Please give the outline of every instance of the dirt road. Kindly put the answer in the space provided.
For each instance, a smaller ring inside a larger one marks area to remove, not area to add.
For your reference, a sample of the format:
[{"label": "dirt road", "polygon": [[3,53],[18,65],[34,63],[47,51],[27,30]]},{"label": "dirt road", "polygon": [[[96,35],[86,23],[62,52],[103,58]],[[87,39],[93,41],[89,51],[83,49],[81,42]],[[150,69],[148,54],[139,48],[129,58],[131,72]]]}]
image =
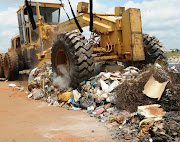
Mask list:
[{"label": "dirt road", "polygon": [[[60,142],[95,142],[93,141],[100,142],[113,142],[108,132],[102,123],[99,123],[97,119],[91,117],[87,114],[80,111],[76,111],[68,110],[64,108],[61,108],[50,106],[49,107],[47,103],[30,99],[28,99],[26,94],[17,90],[13,90],[13,88],[8,87],[9,82],[0,82],[0,142]],[[26,85],[26,82],[20,82],[13,82],[17,84]],[[91,131],[94,130],[94,132]]]}]

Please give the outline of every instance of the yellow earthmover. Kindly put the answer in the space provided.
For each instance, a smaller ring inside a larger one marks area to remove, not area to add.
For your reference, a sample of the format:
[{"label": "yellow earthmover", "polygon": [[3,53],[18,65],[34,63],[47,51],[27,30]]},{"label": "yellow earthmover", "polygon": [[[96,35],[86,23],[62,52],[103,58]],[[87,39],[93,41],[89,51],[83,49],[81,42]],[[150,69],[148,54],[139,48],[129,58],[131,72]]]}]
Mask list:
[{"label": "yellow earthmover", "polygon": [[[129,63],[154,63],[159,58],[165,58],[165,53],[163,50],[163,45],[153,36],[146,34],[142,34],[142,29],[140,9],[131,8],[127,9],[124,7],[115,7],[114,14],[100,13],[93,13],[93,1],[90,0],[90,3],[80,2],[78,3],[76,17],[70,4],[70,8],[74,17],[74,18],[61,23],[60,20],[60,10],[65,6],[61,4],[25,1],[25,3],[17,12],[19,28],[19,35],[15,36],[11,41],[11,46],[6,54],[0,54],[0,77],[4,77],[10,80],[16,80],[21,70],[33,68],[37,66],[41,66],[44,62],[48,61],[52,63],[52,68],[54,72],[60,75],[64,75],[58,69],[59,65],[65,65],[70,76],[71,80],[71,86],[76,87],[79,83],[88,79],[94,74],[94,67],[96,62],[107,61],[117,61]],[[89,39],[85,39],[85,36],[82,35],[82,28],[87,26],[90,26],[91,35]]]}]

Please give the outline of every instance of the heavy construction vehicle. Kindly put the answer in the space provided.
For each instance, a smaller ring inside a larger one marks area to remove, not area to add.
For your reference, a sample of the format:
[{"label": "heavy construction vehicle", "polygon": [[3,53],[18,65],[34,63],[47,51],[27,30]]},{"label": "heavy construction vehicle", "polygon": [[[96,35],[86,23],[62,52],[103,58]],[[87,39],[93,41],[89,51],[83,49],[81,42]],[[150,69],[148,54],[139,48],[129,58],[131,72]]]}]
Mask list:
[{"label": "heavy construction vehicle", "polygon": [[[84,2],[79,2],[77,6],[77,15],[76,17],[69,2],[74,18],[61,23],[60,22],[60,10],[65,5],[61,4],[25,1],[25,3],[17,12],[19,28],[19,35],[15,36],[11,41],[11,46],[6,54],[0,54],[0,77],[4,77],[10,80],[16,80],[21,70],[32,68],[36,66],[41,66],[46,61],[51,61],[53,71],[59,75],[63,75],[59,69],[59,65],[66,65],[66,67],[71,79],[71,86],[76,87],[81,82],[91,77],[94,73],[94,66],[96,62],[107,61],[118,61],[136,63],[134,62],[154,63],[159,58],[165,58],[165,53],[162,49],[163,47],[159,40],[154,37],[147,34],[142,34],[142,29],[140,9],[133,8],[125,9],[125,7],[115,7],[115,14],[97,13],[93,13],[93,5],[92,0],[90,0],[90,11],[88,10],[89,4]],[[90,25],[91,37],[87,41],[81,33],[83,31],[81,27],[85,27]],[[112,17],[120,17],[118,18],[110,18]]]}]

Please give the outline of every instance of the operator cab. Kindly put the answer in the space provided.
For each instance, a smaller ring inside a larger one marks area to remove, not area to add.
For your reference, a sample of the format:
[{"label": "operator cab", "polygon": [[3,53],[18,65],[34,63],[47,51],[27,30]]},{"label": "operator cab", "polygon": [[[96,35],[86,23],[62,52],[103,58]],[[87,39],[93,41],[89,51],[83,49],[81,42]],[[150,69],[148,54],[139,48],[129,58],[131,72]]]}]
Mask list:
[{"label": "operator cab", "polygon": [[[37,45],[41,44],[40,33],[41,35],[41,27],[44,25],[57,25],[60,21],[60,8],[64,6],[63,4],[44,3],[38,2],[29,2],[28,0],[27,4],[25,1],[25,3],[17,12],[18,17],[18,21],[20,37],[20,41],[21,45],[31,44],[32,45]],[[33,22],[34,20],[34,24]]]},{"label": "operator cab", "polygon": [[[39,3],[39,9],[41,18],[43,23],[46,23],[50,25],[55,25],[59,23],[60,17],[60,8],[58,7],[47,7],[47,5]],[[36,3],[32,3],[31,5],[33,13],[33,15],[35,22],[38,22],[38,18],[37,14]]]}]

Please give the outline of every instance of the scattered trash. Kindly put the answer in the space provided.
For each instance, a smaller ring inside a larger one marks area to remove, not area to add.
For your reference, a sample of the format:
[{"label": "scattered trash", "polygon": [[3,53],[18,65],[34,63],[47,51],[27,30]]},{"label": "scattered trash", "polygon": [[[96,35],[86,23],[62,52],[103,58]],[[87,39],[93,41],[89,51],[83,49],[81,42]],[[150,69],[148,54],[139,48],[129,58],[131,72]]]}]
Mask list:
[{"label": "scattered trash", "polygon": [[86,96],[81,98],[80,100],[80,104],[81,108],[87,109],[87,108],[91,106],[95,106],[95,104],[94,97],[91,95],[86,95]]},{"label": "scattered trash", "polygon": [[168,81],[161,83],[160,83],[157,81],[155,79],[152,74],[145,86],[143,92],[144,94],[151,98],[158,98],[158,101],[161,97],[162,93],[163,93],[166,86],[169,81]]},{"label": "scattered trash", "polygon": [[158,118],[151,118],[143,119],[139,124],[140,127],[142,124],[150,123],[161,120],[163,119],[160,117],[156,117]]},{"label": "scattered trash", "polygon": [[93,106],[91,106],[87,108],[87,110],[89,113],[93,113],[91,112],[96,108]]},{"label": "scattered trash", "polygon": [[34,95],[31,93],[26,97],[30,98]]},{"label": "scattered trash", "polygon": [[68,92],[64,93],[58,96],[58,97],[60,101],[64,101],[64,102],[69,100],[70,99],[72,94],[70,93],[72,92]]},{"label": "scattered trash", "polygon": [[100,80],[102,89],[104,92],[108,92],[109,85],[108,85],[102,80]]},{"label": "scattered trash", "polygon": [[40,99],[47,101],[49,106],[63,107],[77,111],[84,109],[83,111],[89,113],[90,116],[98,118],[100,122],[107,124],[107,127],[110,131],[113,139],[136,141],[172,141],[179,140],[180,134],[180,120],[179,116],[180,106],[180,93],[179,76],[175,68],[169,69],[164,68],[160,64],[150,65],[141,70],[132,66],[121,71],[113,72],[100,72],[98,75],[94,76],[87,81],[82,83],[81,88],[75,89],[69,87],[68,81],[63,84],[60,84],[67,79],[65,79],[52,73],[52,69],[50,64],[45,63],[41,68],[37,68],[32,71],[29,80],[31,80],[28,86],[30,93],[27,98]]},{"label": "scattered trash", "polygon": [[33,99],[37,100],[44,97],[44,93],[37,89],[33,89],[32,91]]},{"label": "scattered trash", "polygon": [[29,84],[34,80],[34,76],[32,76],[36,73],[34,72],[39,68],[35,68],[30,72],[28,80],[28,84]]},{"label": "scattered trash", "polygon": [[81,96],[81,95],[77,90],[73,90],[72,92],[75,102],[78,102]]},{"label": "scattered trash", "polygon": [[103,107],[100,107],[96,108],[97,115],[98,114],[100,114],[104,112],[105,111]]},{"label": "scattered trash", "polygon": [[21,91],[21,92],[24,91],[24,87],[17,87],[15,88]]},{"label": "scattered trash", "polygon": [[78,111],[82,108],[73,107],[72,110]]},{"label": "scattered trash", "polygon": [[166,112],[164,112],[162,108],[158,108],[161,106],[157,104],[153,104],[153,105],[139,106],[138,105],[138,110],[136,111],[147,118],[148,116],[149,118],[156,117],[163,117],[164,116]]},{"label": "scattered trash", "polygon": [[57,102],[59,101],[54,101],[53,106],[57,107],[61,105]]},{"label": "scattered trash", "polygon": [[0,78],[0,81],[5,81],[7,79],[5,78]]},{"label": "scattered trash", "polygon": [[116,116],[112,116],[110,119],[110,123],[116,122],[121,124],[122,123],[125,121],[125,118],[123,117],[120,118]]},{"label": "scattered trash", "polygon": [[11,83],[10,85],[9,83],[9,87],[16,87],[16,84]]}]

